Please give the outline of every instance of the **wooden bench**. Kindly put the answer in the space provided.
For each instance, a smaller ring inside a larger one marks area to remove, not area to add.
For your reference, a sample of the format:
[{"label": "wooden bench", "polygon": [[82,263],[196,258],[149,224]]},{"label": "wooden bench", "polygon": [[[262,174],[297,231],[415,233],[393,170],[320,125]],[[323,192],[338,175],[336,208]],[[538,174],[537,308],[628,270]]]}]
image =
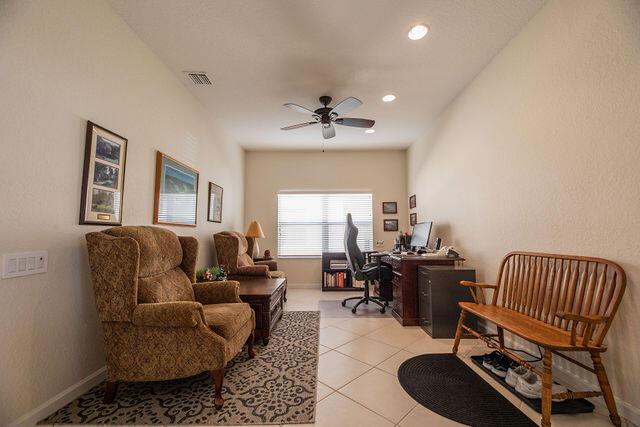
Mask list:
[{"label": "wooden bench", "polygon": [[[600,354],[606,350],[603,341],[617,310],[626,286],[625,271],[618,265],[605,259],[529,252],[511,252],[504,258],[495,284],[460,282],[464,286],[469,287],[475,302],[459,302],[461,309],[453,350],[455,354],[464,330],[483,340],[490,346],[542,376],[542,427],[550,426],[552,398],[573,399],[603,396],[614,425],[621,425],[614,398]],[[553,353],[595,374],[600,386],[601,391],[568,392],[552,394],[552,357]],[[533,343],[543,348],[542,369],[529,363],[505,348],[504,337],[505,330]],[[497,334],[480,333],[463,324],[468,312],[496,325]],[[561,352],[567,351],[589,351],[593,364],[593,368]],[[486,304],[483,289],[494,290],[491,303]]]}]

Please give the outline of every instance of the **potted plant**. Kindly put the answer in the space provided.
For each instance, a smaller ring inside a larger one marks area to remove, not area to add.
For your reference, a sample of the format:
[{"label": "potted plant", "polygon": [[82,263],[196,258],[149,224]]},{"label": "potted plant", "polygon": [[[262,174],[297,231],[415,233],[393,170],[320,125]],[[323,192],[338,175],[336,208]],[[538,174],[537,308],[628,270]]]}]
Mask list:
[{"label": "potted plant", "polygon": [[203,268],[196,270],[196,281],[199,282],[224,281],[227,279],[227,274],[222,266],[215,266],[213,267]]}]

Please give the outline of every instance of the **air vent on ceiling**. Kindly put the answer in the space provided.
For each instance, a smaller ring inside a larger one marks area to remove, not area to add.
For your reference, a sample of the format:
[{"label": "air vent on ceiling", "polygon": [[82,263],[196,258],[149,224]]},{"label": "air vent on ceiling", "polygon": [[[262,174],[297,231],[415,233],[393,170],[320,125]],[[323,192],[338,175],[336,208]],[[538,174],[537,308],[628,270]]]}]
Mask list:
[{"label": "air vent on ceiling", "polygon": [[187,75],[195,85],[212,85],[212,82],[207,75],[206,72],[184,71]]}]

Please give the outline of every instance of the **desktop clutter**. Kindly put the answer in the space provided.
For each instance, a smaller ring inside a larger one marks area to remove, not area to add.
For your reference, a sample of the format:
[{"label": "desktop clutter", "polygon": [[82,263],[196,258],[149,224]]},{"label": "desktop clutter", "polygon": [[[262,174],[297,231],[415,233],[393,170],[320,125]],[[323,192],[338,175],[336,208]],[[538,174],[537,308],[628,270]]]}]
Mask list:
[{"label": "desktop clutter", "polygon": [[443,256],[454,258],[461,257],[452,246],[442,246],[442,238],[436,238],[433,249],[427,247],[428,245],[432,227],[432,222],[419,223],[414,226],[411,234],[407,233],[399,232],[395,239],[395,243],[391,253],[396,255],[400,254],[405,255]]}]

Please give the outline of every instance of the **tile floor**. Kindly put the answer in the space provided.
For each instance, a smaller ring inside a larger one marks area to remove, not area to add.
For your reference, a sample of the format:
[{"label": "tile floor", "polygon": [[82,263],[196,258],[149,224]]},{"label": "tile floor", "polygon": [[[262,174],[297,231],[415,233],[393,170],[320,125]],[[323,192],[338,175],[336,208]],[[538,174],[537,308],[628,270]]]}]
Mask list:
[{"label": "tile floor", "polygon": [[[448,427],[461,425],[437,414],[416,403],[401,387],[396,377],[397,370],[402,362],[418,354],[444,352],[451,352],[452,340],[432,339],[418,327],[402,327],[392,316],[367,318],[353,314],[346,308],[344,318],[321,317],[316,420],[315,424],[303,424],[297,426],[334,427],[349,426],[388,427]],[[337,300],[359,294],[346,292],[322,292],[318,290],[297,288],[289,286],[285,310],[318,310],[318,300]],[[493,379],[470,362],[469,355],[486,353],[486,347],[475,340],[464,340],[459,351],[460,356],[478,373],[538,424],[541,417],[496,383]],[[600,414],[587,414],[576,416],[552,416],[552,426],[585,426],[590,427],[611,426],[607,417]]]},{"label": "tile floor", "polygon": [[[418,354],[450,352],[453,340],[430,338],[420,327],[402,327],[393,317],[359,317],[346,308],[344,318],[321,316],[320,331],[320,349],[316,422],[306,426],[371,426],[432,427],[461,425],[430,411],[414,401],[401,387],[396,376],[397,370],[402,362]],[[318,290],[296,288],[292,286],[288,289],[286,310],[318,310],[318,300],[336,300],[359,295],[345,292],[322,292]],[[464,340],[458,353],[471,367],[538,424],[541,416],[531,410],[518,399],[495,383],[493,379],[470,362],[469,355],[486,353],[486,346],[476,340]],[[588,414],[577,416],[552,416],[553,426],[611,426],[607,417],[600,414]]]}]

